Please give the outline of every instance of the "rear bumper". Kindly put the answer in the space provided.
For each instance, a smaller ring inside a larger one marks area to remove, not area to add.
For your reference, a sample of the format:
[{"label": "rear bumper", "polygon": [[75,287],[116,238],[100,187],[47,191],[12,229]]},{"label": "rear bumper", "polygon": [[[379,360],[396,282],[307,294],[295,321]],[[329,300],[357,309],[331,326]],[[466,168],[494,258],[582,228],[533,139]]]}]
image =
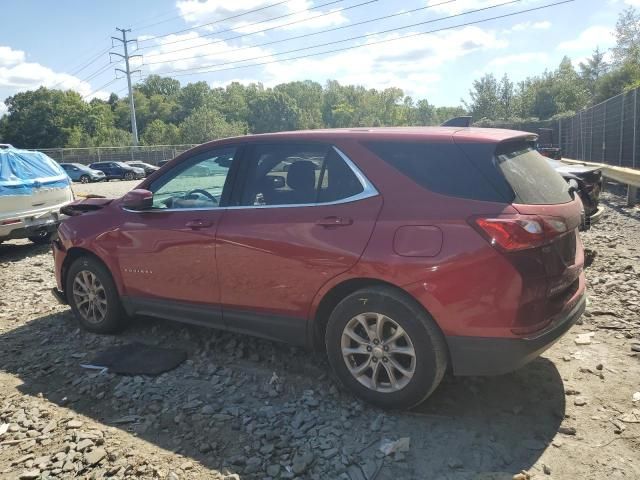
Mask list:
[{"label": "rear bumper", "polygon": [[507,373],[517,369],[536,358],[553,344],[575,324],[585,310],[587,296],[583,293],[574,307],[566,314],[557,320],[548,328],[532,337],[522,338],[502,338],[480,337],[446,336],[449,349],[454,375],[460,376],[481,375],[497,375]]},{"label": "rear bumper", "polygon": [[58,220],[47,222],[43,222],[42,224],[26,225],[24,219],[22,219],[18,222],[0,226],[0,240],[5,241],[3,240],[22,239],[37,235],[44,231],[51,233],[55,233],[60,222],[59,218]]}]

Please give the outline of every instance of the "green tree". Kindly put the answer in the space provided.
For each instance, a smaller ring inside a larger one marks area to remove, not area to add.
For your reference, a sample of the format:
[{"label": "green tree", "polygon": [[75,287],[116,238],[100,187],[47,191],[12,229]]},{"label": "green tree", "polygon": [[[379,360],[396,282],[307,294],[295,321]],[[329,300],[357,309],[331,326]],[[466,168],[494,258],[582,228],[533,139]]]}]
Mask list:
[{"label": "green tree", "polygon": [[295,129],[298,122],[299,110],[296,101],[288,95],[280,91],[272,90],[267,90],[249,102],[249,126],[252,132],[259,133],[291,130]]},{"label": "green tree", "polygon": [[494,74],[486,74],[478,80],[475,80],[469,93],[471,101],[471,104],[465,104],[468,109],[475,120],[480,120],[483,118],[494,119],[498,117],[498,108],[499,86]]},{"label": "green tree", "polygon": [[159,119],[155,119],[147,125],[141,136],[142,145],[169,145],[181,143],[181,137],[179,128],[175,124],[166,123]]},{"label": "green tree", "polygon": [[628,7],[619,15],[615,29],[616,45],[613,49],[614,62],[619,66],[625,63],[631,62],[636,64],[640,63],[640,15],[636,9],[632,7]]},{"label": "green tree", "polygon": [[581,78],[584,83],[587,90],[593,96],[596,90],[596,85],[602,76],[607,73],[609,66],[605,59],[605,53],[607,52],[602,51],[597,47],[592,54],[586,61],[579,64],[579,73]]},{"label": "green tree", "polygon": [[224,117],[219,111],[206,107],[201,107],[197,109],[180,124],[180,129],[182,142],[188,144],[197,144],[220,138],[242,135],[246,133],[247,128],[245,123],[239,122],[227,122]]},{"label": "green tree", "polygon": [[180,90],[180,81],[167,77],[162,77],[158,75],[150,75],[136,85],[136,89],[149,98],[154,95],[160,95],[166,97],[174,96],[178,94]]},{"label": "green tree", "polygon": [[34,148],[65,146],[76,128],[81,130],[90,107],[77,92],[70,91],[52,90],[42,87],[34,91],[20,92],[4,100],[7,107],[7,119],[3,124],[2,136],[5,141],[19,147]]}]

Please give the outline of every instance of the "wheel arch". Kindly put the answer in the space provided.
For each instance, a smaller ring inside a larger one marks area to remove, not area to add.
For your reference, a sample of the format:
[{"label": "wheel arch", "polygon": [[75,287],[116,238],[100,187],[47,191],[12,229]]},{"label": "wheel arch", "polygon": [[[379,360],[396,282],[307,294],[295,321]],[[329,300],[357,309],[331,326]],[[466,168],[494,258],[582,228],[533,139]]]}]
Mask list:
[{"label": "wheel arch", "polygon": [[68,249],[61,268],[61,281],[63,288],[66,284],[68,271],[73,262],[80,257],[87,256],[92,258],[102,264],[109,273],[118,291],[119,295],[122,295],[122,286],[110,267],[101,257],[92,251],[82,247],[72,247]]},{"label": "wheel arch", "polygon": [[[324,351],[324,340],[326,329],[330,314],[342,299],[355,292],[364,288],[380,286],[391,289],[400,293],[409,299],[432,319],[434,324],[442,335],[443,339],[446,338],[442,329],[430,311],[407,290],[397,285],[387,281],[375,278],[363,277],[350,278],[337,283],[329,288],[321,297],[314,312],[311,317],[309,343],[315,350]],[[449,352],[447,347],[447,355],[449,358]]]}]

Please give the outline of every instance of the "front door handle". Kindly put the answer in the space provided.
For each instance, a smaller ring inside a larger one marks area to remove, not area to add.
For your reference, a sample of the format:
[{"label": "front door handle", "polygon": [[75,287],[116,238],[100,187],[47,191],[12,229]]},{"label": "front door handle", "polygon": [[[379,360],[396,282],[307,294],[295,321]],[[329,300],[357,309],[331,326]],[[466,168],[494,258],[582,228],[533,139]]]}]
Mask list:
[{"label": "front door handle", "polygon": [[193,220],[186,223],[186,227],[193,229],[198,229],[207,228],[213,226],[213,222],[209,220],[205,220],[198,219],[194,220]]},{"label": "front door handle", "polygon": [[317,221],[316,224],[328,228],[333,227],[348,226],[353,224],[353,220],[351,218],[345,217],[330,216],[324,218]]}]

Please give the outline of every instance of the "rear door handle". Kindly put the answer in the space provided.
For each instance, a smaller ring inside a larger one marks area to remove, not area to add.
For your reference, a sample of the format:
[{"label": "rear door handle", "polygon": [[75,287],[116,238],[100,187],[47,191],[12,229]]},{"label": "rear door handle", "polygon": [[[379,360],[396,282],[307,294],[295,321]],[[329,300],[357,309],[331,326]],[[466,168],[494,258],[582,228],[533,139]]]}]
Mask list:
[{"label": "rear door handle", "polygon": [[208,220],[204,220],[198,219],[197,220],[193,220],[186,223],[186,227],[193,229],[198,229],[207,228],[213,226],[213,222]]},{"label": "rear door handle", "polygon": [[317,221],[316,224],[328,228],[333,227],[348,226],[353,224],[353,220],[351,218],[345,217],[330,216],[324,218]]}]

